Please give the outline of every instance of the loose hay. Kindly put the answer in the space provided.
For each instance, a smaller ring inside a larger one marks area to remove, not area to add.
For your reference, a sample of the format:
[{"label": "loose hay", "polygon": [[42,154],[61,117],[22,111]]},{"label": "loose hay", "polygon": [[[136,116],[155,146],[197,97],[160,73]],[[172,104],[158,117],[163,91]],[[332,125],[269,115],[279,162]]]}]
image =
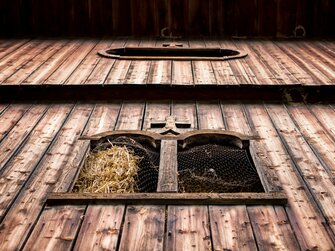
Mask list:
[{"label": "loose hay", "polygon": [[136,175],[137,177],[139,163],[142,158],[136,155],[124,146],[111,145],[111,148],[90,153],[85,162],[74,187],[74,192],[83,193],[128,193],[137,192],[138,190],[136,182]]}]

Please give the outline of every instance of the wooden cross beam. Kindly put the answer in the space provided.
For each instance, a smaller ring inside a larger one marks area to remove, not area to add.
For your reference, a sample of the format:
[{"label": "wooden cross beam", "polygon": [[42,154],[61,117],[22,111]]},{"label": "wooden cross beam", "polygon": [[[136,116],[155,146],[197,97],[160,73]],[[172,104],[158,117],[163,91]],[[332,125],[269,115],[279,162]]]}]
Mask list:
[{"label": "wooden cross beam", "polygon": [[151,122],[150,130],[151,129],[159,129],[154,131],[162,135],[170,134],[177,135],[178,135],[183,131],[179,129],[184,129],[191,128],[191,124],[188,122],[176,122],[176,120],[174,116],[170,116],[166,117],[165,121]]}]

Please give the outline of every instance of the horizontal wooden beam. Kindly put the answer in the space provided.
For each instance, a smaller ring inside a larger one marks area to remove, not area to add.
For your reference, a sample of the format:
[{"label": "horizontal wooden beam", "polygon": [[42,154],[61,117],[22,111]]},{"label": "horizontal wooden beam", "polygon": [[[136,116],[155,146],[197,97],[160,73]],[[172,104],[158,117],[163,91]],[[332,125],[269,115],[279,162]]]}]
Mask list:
[{"label": "horizontal wooden beam", "polygon": [[8,102],[35,101],[71,101],[76,100],[80,101],[115,100],[167,100],[171,99],[176,100],[208,100],[219,99],[227,101],[249,101],[300,102],[335,102],[335,85],[329,85],[306,86],[298,85],[192,85],[159,85],[151,84],[149,85],[115,84],[109,85],[35,85],[31,86],[19,85],[4,85],[0,86],[0,100]]},{"label": "horizontal wooden beam", "polygon": [[126,204],[132,205],[136,204],[145,205],[283,205],[287,204],[287,198],[284,192],[273,192],[269,193],[194,193],[143,193],[121,194],[92,194],[86,193],[82,194],[74,193],[52,193],[48,196],[46,204],[51,205],[62,205],[67,204],[71,205],[86,204],[84,205],[93,204]]}]

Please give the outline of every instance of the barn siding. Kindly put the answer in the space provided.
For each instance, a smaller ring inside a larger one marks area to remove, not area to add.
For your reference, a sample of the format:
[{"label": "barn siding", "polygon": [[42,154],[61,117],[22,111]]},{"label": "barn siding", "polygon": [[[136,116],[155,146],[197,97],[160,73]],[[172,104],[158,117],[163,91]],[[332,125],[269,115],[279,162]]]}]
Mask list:
[{"label": "barn siding", "polygon": [[[298,246],[303,249],[331,250],[334,246],[334,220],[335,214],[333,204],[335,189],[331,170],[335,168],[335,160],[327,156],[332,156],[335,137],[333,130],[335,123],[335,110],[332,104],[313,105],[293,104],[233,104],[222,101],[210,102],[139,102],[70,104],[1,104],[0,109],[0,127],[1,135],[0,148],[5,149],[6,157],[1,160],[0,184],[1,200],[0,250],[13,250],[21,246],[31,251],[34,247],[59,247],[68,248],[83,245],[85,231],[91,231],[91,239],[96,241],[95,247],[120,247],[131,246],[134,241],[138,241],[138,247],[156,247],[159,251],[166,245],[166,250],[175,247],[187,250],[195,246],[233,249],[242,245],[247,250],[252,250],[255,246],[266,251],[270,248],[296,250]],[[217,128],[233,130],[249,135],[257,135],[261,138],[254,143],[262,145],[270,168],[275,172],[289,200],[288,206],[184,206],[164,207],[120,206],[102,207],[54,206],[44,208],[44,202],[49,192],[67,191],[71,188],[78,166],[87,150],[88,144],[77,139],[81,134],[93,134],[109,130],[136,129],[147,129],[150,119],[155,118],[161,111],[167,115],[171,114],[182,120],[188,119],[194,128]],[[113,225],[108,225],[101,217],[105,214],[113,219]],[[28,130],[22,128],[28,118],[34,118]],[[131,233],[144,229],[148,231],[140,237]],[[165,223],[173,236],[162,232]],[[42,116],[35,113],[40,110],[45,110]],[[27,161],[33,151],[34,158]],[[321,134],[323,140],[318,143]]]}]

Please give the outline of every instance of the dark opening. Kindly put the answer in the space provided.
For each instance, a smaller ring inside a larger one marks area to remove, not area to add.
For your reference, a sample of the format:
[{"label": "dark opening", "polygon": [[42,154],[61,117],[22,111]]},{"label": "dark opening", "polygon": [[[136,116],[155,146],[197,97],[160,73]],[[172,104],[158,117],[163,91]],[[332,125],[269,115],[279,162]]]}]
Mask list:
[{"label": "dark opening", "polygon": [[155,47],[150,48],[148,47],[125,47],[123,48],[116,48],[110,49],[103,51],[99,51],[98,54],[105,57],[131,59],[141,58],[158,59],[162,58],[181,59],[208,59],[221,60],[233,58],[239,58],[247,56],[239,51],[229,49],[215,48],[194,48],[172,47],[167,47],[163,48]]},{"label": "dark opening", "polygon": [[248,149],[241,149],[235,146],[225,146],[211,143],[209,144],[200,145],[185,149],[179,149],[178,154],[178,188],[179,192],[196,193],[202,192],[213,193],[227,193],[250,192],[264,192],[264,189],[262,185],[256,169],[251,159]]}]

